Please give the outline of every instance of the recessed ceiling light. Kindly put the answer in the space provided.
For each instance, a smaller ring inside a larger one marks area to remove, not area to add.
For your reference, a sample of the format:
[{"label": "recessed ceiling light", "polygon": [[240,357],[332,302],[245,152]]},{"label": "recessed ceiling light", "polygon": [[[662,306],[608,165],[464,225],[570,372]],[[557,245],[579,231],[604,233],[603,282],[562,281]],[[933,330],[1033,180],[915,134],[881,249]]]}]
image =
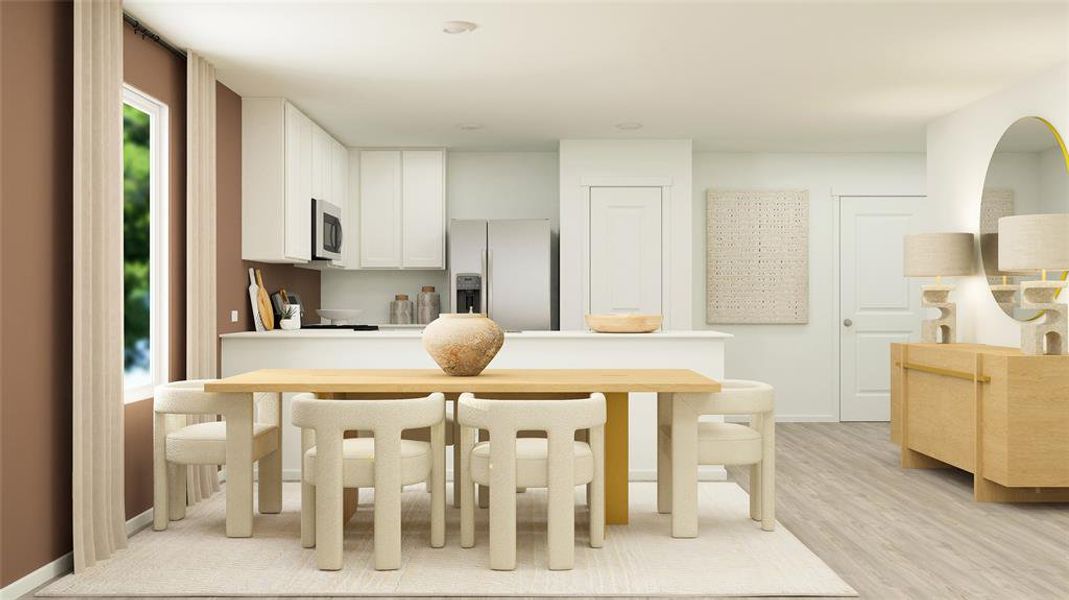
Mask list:
[{"label": "recessed ceiling light", "polygon": [[477,123],[461,123],[456,126],[461,130],[466,131],[474,131],[482,129],[484,125]]},{"label": "recessed ceiling light", "polygon": [[628,131],[641,129],[644,125],[642,123],[634,122],[623,122],[615,124],[616,129]]},{"label": "recessed ceiling light", "polygon": [[449,34],[461,34],[470,32],[474,30],[478,27],[477,24],[472,22],[459,20],[455,20],[451,21],[446,21],[443,26],[443,32]]}]

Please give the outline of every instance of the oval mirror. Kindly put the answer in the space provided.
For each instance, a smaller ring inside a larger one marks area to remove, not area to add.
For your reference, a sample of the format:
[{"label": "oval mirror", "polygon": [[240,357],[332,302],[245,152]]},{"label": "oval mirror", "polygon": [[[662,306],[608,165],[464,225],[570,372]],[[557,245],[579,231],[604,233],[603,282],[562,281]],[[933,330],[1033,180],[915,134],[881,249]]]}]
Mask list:
[{"label": "oval mirror", "polygon": [[[998,269],[998,218],[1014,215],[1062,213],[1069,212],[1069,158],[1063,140],[1052,124],[1038,117],[1025,117],[1016,121],[1004,132],[991,158],[986,174],[982,193],[980,233],[981,253],[984,272],[995,301],[1006,314],[1018,320],[1024,321],[1036,318],[1040,313],[1034,310],[1020,308],[1019,283],[1024,280],[1041,278],[1038,273],[1005,272]],[[1048,273],[1048,278],[1066,278],[1066,273]]]}]

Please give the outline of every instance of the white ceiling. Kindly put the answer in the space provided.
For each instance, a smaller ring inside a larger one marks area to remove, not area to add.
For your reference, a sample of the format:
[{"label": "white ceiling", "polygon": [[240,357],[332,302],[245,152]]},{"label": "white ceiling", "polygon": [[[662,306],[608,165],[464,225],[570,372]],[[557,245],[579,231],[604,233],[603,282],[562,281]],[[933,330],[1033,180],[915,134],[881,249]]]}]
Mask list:
[{"label": "white ceiling", "polygon": [[[203,54],[216,64],[219,79],[242,96],[286,96],[344,143],[352,146],[439,145],[457,149],[554,150],[560,138],[693,138],[698,150],[769,151],[923,151],[926,122],[1069,59],[1069,3],[1052,3],[724,3],[430,3],[284,2],[264,3],[125,0],[126,10],[170,41]],[[467,35],[442,34],[443,20],[474,20],[480,27]],[[619,122],[641,122],[643,129],[625,132],[613,128]],[[481,123],[479,131],[461,131],[460,123]]]}]

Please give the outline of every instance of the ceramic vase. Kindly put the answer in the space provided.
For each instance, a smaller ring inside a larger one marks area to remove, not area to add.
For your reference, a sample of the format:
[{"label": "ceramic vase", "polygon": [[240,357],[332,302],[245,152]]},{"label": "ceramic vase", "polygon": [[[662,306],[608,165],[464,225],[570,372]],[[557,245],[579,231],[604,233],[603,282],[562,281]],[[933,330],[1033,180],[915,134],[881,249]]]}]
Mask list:
[{"label": "ceramic vase", "polygon": [[477,376],[491,361],[503,345],[504,334],[497,324],[482,314],[474,313],[447,313],[441,315],[424,329],[422,339],[424,348],[441,368],[448,374],[455,376]]}]

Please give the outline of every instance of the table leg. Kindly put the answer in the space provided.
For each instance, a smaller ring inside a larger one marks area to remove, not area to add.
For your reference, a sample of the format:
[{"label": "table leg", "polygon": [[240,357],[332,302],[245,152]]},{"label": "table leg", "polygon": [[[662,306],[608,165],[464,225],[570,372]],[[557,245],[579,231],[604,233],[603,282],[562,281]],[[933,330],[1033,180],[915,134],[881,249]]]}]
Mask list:
[{"label": "table leg", "polygon": [[671,512],[672,498],[672,423],[673,393],[658,393],[657,449],[657,513],[666,514]]},{"label": "table leg", "polygon": [[605,515],[607,524],[627,524],[629,520],[628,506],[629,502],[629,428],[628,393],[607,393],[606,397],[607,409],[607,420],[605,428]]}]

